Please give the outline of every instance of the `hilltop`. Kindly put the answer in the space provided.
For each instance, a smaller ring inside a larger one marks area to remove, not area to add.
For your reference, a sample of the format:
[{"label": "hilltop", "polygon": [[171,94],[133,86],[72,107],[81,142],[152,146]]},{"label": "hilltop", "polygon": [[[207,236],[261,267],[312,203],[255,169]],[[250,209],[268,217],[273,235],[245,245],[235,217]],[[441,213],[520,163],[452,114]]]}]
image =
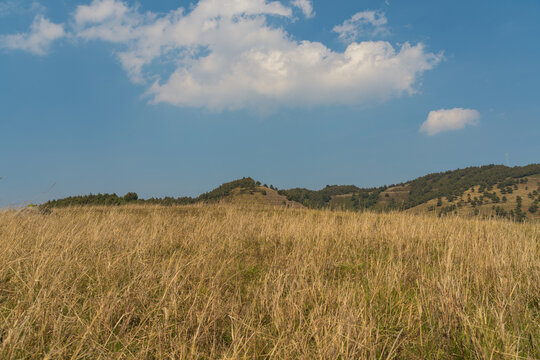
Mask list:
[{"label": "hilltop", "polygon": [[248,177],[225,183],[213,190],[196,197],[163,198],[139,199],[136,193],[129,193],[122,197],[115,194],[104,194],[77,196],[46,202],[41,208],[47,208],[86,205],[121,205],[131,203],[141,203],[164,205],[183,205],[199,203],[217,203],[252,204],[268,206],[305,207],[315,209],[325,208],[358,211],[368,210],[381,212],[390,211],[405,211],[413,213],[430,213],[439,216],[452,214],[466,216],[500,217],[518,221],[540,218],[539,204],[540,200],[540,163],[519,167],[508,167],[500,165],[491,165],[461,169],[431,174],[403,183],[371,188],[363,188],[353,185],[328,185],[320,190],[312,190],[304,188],[284,189],[279,190]]}]

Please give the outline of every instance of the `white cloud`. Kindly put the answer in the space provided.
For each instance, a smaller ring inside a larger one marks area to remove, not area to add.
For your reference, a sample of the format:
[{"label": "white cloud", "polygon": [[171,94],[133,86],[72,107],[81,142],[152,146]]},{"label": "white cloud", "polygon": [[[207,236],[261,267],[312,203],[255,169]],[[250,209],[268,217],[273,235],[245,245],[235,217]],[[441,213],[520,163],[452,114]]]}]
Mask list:
[{"label": "white cloud", "polygon": [[352,43],[343,54],[334,52],[319,43],[305,41],[299,44],[283,44],[282,48],[262,49],[251,49],[230,58],[222,54],[214,53],[199,61],[193,62],[189,68],[179,67],[168,80],[162,84],[156,81],[150,90],[155,102],[165,102],[183,106],[208,107],[218,109],[260,108],[266,104],[277,104],[289,106],[301,106],[337,104],[357,105],[381,101],[407,93],[414,92],[412,86],[418,74],[433,67],[438,60],[436,56],[426,56],[421,45],[413,46],[406,44],[396,51],[390,44],[383,42]]},{"label": "white cloud", "polygon": [[360,37],[375,36],[383,35],[388,33],[387,23],[387,19],[384,13],[377,11],[364,11],[357,13],[340,25],[334,26],[333,31],[337,33],[341,39],[348,42],[352,42],[358,40]]},{"label": "white cloud", "polygon": [[31,2],[23,0],[3,0],[0,4],[0,18],[7,16],[14,15],[19,15],[29,13],[42,13],[45,11],[45,7],[39,3],[35,1]]},{"label": "white cloud", "polygon": [[0,36],[0,48],[14,49],[27,51],[39,55],[45,55],[48,51],[52,42],[66,36],[63,25],[55,24],[38,14],[34,19],[29,32],[23,33]]},{"label": "white cloud", "polygon": [[294,0],[293,2],[292,0],[292,5],[300,9],[303,13],[306,18],[311,18],[315,16],[315,14],[313,10],[313,7],[312,0]]},{"label": "white cloud", "polygon": [[100,23],[113,18],[119,19],[126,15],[129,11],[128,6],[122,2],[120,2],[113,0],[95,0],[89,5],[84,5],[78,6],[74,16],[74,19],[77,25],[82,26],[90,24]]},{"label": "white cloud", "polygon": [[[338,104],[362,105],[414,93],[417,81],[424,72],[433,68],[441,60],[441,55],[427,52],[422,44],[411,45],[407,43],[397,48],[384,41],[351,42],[344,52],[333,51],[320,42],[296,41],[284,28],[270,24],[271,17],[292,18],[292,10],[278,1],[256,0],[201,0],[188,11],[182,8],[160,15],[142,11],[119,0],[93,0],[90,4],[77,7],[71,20],[73,37],[89,41],[104,41],[114,44],[119,62],[134,82],[148,85],[147,94],[153,103],[163,102],[185,107],[202,107],[215,110],[228,109],[247,109],[267,111],[280,106],[304,106]],[[373,23],[382,25],[386,24],[379,15],[373,15]],[[164,70],[171,70],[168,76]]]},{"label": "white cloud", "polygon": [[426,121],[421,125],[420,131],[425,133],[431,136],[441,132],[459,130],[468,125],[477,125],[479,122],[480,114],[477,110],[458,108],[452,109],[443,109],[430,112]]}]

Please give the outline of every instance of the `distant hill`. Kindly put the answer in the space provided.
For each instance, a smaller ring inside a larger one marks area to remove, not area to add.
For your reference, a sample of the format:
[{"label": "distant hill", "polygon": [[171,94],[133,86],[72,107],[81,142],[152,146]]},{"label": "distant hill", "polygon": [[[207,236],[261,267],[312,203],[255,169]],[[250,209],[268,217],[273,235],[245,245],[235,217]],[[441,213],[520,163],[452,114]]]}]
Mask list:
[{"label": "distant hill", "polygon": [[170,197],[144,199],[140,199],[136,193],[128,193],[122,197],[115,194],[94,194],[70,197],[49,201],[41,205],[42,208],[58,208],[74,206],[116,206],[130,204],[145,204],[164,205],[168,206],[173,205],[186,205],[204,202],[209,203],[223,202],[241,204],[254,204],[274,206],[305,207],[300,203],[288,200],[286,196],[279,194],[277,190],[273,186],[269,187],[258,182],[249,177],[225,183],[213,190],[202,194],[196,198],[188,197],[180,197],[176,198]]},{"label": "distant hill", "polygon": [[521,167],[508,167],[500,165],[490,165],[430,174],[404,183],[376,188],[362,189],[355,186],[328,186],[321,190],[295,189],[279,191],[288,198],[311,208],[339,208],[349,210],[368,210],[381,211],[400,210],[418,213],[432,213],[439,216],[452,214],[469,216],[500,217],[521,221],[527,218],[535,219],[540,218],[539,206],[540,198],[540,163]]},{"label": "distant hill", "polygon": [[355,211],[371,210],[376,211],[404,211],[418,213],[430,213],[440,216],[452,214],[466,216],[501,217],[519,221],[527,219],[540,219],[540,163],[521,167],[508,167],[500,165],[491,165],[461,169],[427,175],[404,183],[374,188],[361,188],[354,185],[329,185],[320,190],[297,188],[286,190],[278,190],[272,186],[263,185],[249,177],[226,183],[211,191],[197,197],[163,198],[139,199],[136,193],[129,193],[122,197],[115,194],[104,194],[77,196],[47,202],[41,206],[46,208],[87,205],[120,205],[132,203],[170,205],[183,205],[204,202],[220,202],[276,206],[341,209]]}]

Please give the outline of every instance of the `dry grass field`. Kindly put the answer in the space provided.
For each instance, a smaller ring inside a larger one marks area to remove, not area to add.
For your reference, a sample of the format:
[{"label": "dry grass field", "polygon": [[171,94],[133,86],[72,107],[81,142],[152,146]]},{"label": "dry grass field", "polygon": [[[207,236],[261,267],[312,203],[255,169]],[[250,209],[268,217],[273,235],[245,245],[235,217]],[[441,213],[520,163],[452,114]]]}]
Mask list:
[{"label": "dry grass field", "polygon": [[540,359],[540,223],[517,224],[505,221],[467,220],[454,217],[439,218],[401,213],[386,214],[358,213],[219,205],[199,205],[182,207],[153,207],[67,208],[43,215],[36,211],[7,211],[0,213],[0,359],[454,359]]}]

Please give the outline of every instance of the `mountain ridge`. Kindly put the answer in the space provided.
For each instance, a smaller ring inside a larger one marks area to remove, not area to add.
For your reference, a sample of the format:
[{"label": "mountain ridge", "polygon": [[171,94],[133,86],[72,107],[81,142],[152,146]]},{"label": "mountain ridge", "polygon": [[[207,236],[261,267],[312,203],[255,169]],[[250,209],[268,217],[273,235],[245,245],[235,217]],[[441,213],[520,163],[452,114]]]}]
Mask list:
[{"label": "mountain ridge", "polygon": [[132,203],[167,205],[181,205],[222,202],[310,208],[318,209],[325,208],[358,211],[370,210],[377,211],[404,211],[433,213],[440,216],[449,214],[495,216],[521,221],[527,218],[540,218],[538,208],[540,200],[540,164],[511,167],[490,164],[430,174],[402,183],[369,188],[362,188],[355,185],[329,185],[319,190],[312,190],[304,188],[278,189],[247,177],[225,183],[210,191],[195,197],[161,198],[139,199],[136,193],[129,193],[122,197],[115,194],[104,194],[75,196],[49,201],[41,205],[42,208],[49,208],[84,205],[120,205]]}]

